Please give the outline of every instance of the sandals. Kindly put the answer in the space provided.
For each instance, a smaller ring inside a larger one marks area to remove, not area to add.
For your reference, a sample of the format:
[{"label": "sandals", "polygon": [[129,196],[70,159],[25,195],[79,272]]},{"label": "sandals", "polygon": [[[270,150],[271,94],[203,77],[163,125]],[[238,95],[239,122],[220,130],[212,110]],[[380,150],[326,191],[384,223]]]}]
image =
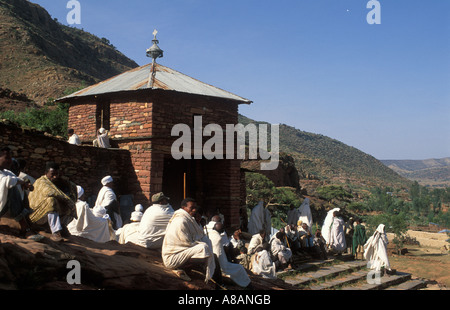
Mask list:
[{"label": "sandals", "polygon": [[186,274],[184,270],[178,269],[180,270],[173,270],[173,272],[176,276],[185,281],[191,281],[191,278]]}]

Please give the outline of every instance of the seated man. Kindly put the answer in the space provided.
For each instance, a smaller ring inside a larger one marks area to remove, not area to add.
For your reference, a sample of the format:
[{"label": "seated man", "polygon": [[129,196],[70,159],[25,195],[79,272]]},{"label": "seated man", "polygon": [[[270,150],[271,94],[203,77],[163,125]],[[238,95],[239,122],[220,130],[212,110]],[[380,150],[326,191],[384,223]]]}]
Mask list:
[{"label": "seated man", "polygon": [[272,260],[271,256],[269,252],[270,250],[270,246],[268,243],[264,243],[262,246],[257,248],[255,255],[253,255],[251,264],[252,266],[252,271],[254,274],[262,276],[264,278],[275,279],[277,278],[276,273],[276,268],[275,264]]},{"label": "seated man", "polygon": [[31,231],[31,224],[29,220],[29,214],[31,211],[24,203],[21,194],[21,190],[17,187],[20,186],[27,190],[32,190],[32,185],[20,178],[8,169],[11,169],[13,161],[11,151],[7,146],[0,149],[0,217],[5,216],[12,218],[20,224],[21,230],[21,235],[24,237],[30,237],[35,233]]},{"label": "seated man", "polygon": [[75,203],[77,200],[77,192],[76,185],[68,180],[64,180],[60,171],[59,165],[53,162],[48,162],[46,165],[45,174],[36,180],[34,184],[34,190],[29,195],[30,208],[34,211],[30,216],[30,220],[34,223],[41,224],[49,223],[53,241],[59,241],[63,240],[62,235],[68,236],[67,225],[72,219],[77,217]]},{"label": "seated man", "polygon": [[205,235],[201,227],[197,222],[195,218],[198,209],[195,200],[187,197],[181,204],[181,208],[174,212],[173,216],[169,222],[163,242],[162,249],[162,257],[164,265],[168,268],[174,269],[176,274],[188,281],[189,277],[179,268],[183,268],[188,263],[199,264],[206,267],[206,274],[205,281],[211,280],[216,267],[210,240]]},{"label": "seated man", "polygon": [[274,257],[277,267],[282,270],[288,267],[292,257],[292,253],[291,249],[287,248],[284,244],[282,240],[286,237],[284,233],[280,231],[276,233],[276,238],[274,238],[271,244],[271,252]]},{"label": "seated man", "polygon": [[259,233],[253,235],[250,241],[248,248],[248,254],[251,255],[255,254],[258,248],[264,246],[262,245],[268,242],[265,242],[266,233],[265,229],[261,229],[259,232]]},{"label": "seated man", "polygon": [[152,205],[145,211],[138,228],[138,244],[144,247],[152,249],[160,249],[162,246],[164,237],[166,233],[167,226],[174,213],[173,207],[169,204],[169,197],[167,197],[161,192],[152,196]]},{"label": "seated man", "polygon": [[310,249],[314,246],[313,241],[314,237],[313,237],[309,228],[307,224],[302,222],[301,227],[299,227],[299,234],[301,245],[304,248],[308,250],[312,250]]},{"label": "seated man", "polygon": [[248,276],[246,271],[242,265],[229,262],[224,249],[222,241],[222,234],[224,230],[222,222],[218,222],[214,225],[214,229],[209,232],[209,239],[211,240],[213,252],[217,256],[221,270],[227,276],[235,283],[241,287],[248,287],[251,281]]},{"label": "seated man", "polygon": [[103,218],[95,216],[89,206],[87,202],[84,201],[84,190],[81,186],[77,186],[78,198],[76,205],[77,219],[73,219],[68,225],[67,227],[70,233],[73,235],[86,238],[94,241],[102,243],[107,242],[111,240],[115,240],[115,235],[109,218]]}]

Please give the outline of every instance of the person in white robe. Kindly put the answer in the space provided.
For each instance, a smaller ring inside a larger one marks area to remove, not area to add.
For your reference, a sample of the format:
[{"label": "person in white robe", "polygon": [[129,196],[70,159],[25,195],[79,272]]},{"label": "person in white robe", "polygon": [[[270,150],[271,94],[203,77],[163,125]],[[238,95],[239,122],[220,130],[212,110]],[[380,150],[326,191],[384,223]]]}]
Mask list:
[{"label": "person in white robe", "polygon": [[80,139],[78,135],[74,133],[74,129],[68,129],[68,138],[69,136],[68,143],[70,144],[77,145],[81,145],[81,143]]},{"label": "person in white robe", "polygon": [[253,255],[257,250],[260,246],[261,248],[263,244],[266,243],[265,240],[266,234],[265,230],[261,229],[259,233],[253,235],[249,243],[248,248],[248,253],[249,255]]},{"label": "person in white robe", "polygon": [[115,240],[115,234],[113,230],[109,218],[101,218],[94,215],[87,202],[83,200],[84,196],[84,189],[80,186],[77,185],[77,189],[78,199],[76,203],[76,210],[78,218],[74,218],[67,226],[68,229],[71,234],[77,236],[92,240],[101,243],[107,242],[111,240]]},{"label": "person in white robe", "polygon": [[165,267],[173,269],[175,274],[184,279],[189,281],[189,278],[182,269],[188,263],[200,264],[206,267],[205,274],[205,282],[208,282],[212,277],[216,267],[211,242],[204,233],[202,228],[197,222],[195,218],[198,208],[194,199],[187,198],[181,203],[181,208],[175,211],[167,226],[166,233],[163,240],[162,251],[162,257]]},{"label": "person in white robe", "polygon": [[223,274],[228,277],[235,283],[241,287],[247,287],[251,282],[251,281],[245,269],[242,265],[233,263],[228,261],[222,242],[222,234],[224,231],[222,222],[217,222],[214,226],[213,230],[209,231],[209,238],[211,241],[213,252],[217,256],[219,263],[221,269]]},{"label": "person in white robe", "polygon": [[275,279],[277,278],[276,273],[276,265],[272,260],[269,252],[270,250],[269,245],[267,242],[264,247],[260,247],[252,258],[252,271],[254,274],[262,276],[264,278]]},{"label": "person in white robe", "polygon": [[259,202],[252,210],[248,225],[248,230],[249,234],[253,235],[259,233],[260,230],[264,229],[266,232],[266,237],[269,238],[271,231],[271,216],[270,212],[264,205],[263,201],[259,201]]},{"label": "person in white robe", "polygon": [[345,251],[347,247],[346,243],[345,234],[345,229],[344,231],[345,224],[343,220],[338,216],[340,214],[336,210],[333,214],[333,220],[331,228],[329,235],[329,249],[334,252],[340,254]]},{"label": "person in white robe", "polygon": [[388,240],[385,231],[385,224],[379,224],[379,225],[374,233],[367,241],[364,246],[364,257],[368,262],[367,267],[372,270],[379,271],[384,267],[389,275],[390,274],[396,273],[391,269],[388,257],[387,248]]},{"label": "person in white robe", "polygon": [[276,236],[271,243],[271,251],[273,256],[277,258],[278,267],[281,269],[285,269],[289,264],[291,260],[292,256],[292,252],[290,248],[286,247],[283,241],[286,235],[282,232],[278,232]]},{"label": "person in white robe", "polygon": [[139,238],[139,228],[140,222],[143,216],[144,207],[140,204],[139,204],[135,206],[135,211],[131,212],[130,223],[126,224],[118,230],[116,232],[117,241],[121,244],[125,244],[129,242],[138,245],[139,243],[138,236]]},{"label": "person in white robe", "polygon": [[327,214],[322,226],[322,235],[326,242],[327,245],[329,242],[329,240],[331,228],[333,221],[333,212],[338,211],[340,211],[340,208],[335,208],[327,212]]},{"label": "person in white robe", "polygon": [[305,198],[305,199],[301,205],[298,209],[299,217],[297,218],[303,222],[301,223],[305,223],[311,228],[313,224],[313,222],[312,215],[310,205],[310,200],[309,198]]},{"label": "person in white robe", "polygon": [[114,183],[114,179],[110,176],[105,176],[101,181],[103,186],[98,193],[97,197],[93,211],[97,216],[103,216],[105,213],[109,215],[113,225],[113,229],[117,230],[122,227],[123,223],[120,213],[119,205],[116,194],[113,189]]},{"label": "person in white robe", "polygon": [[167,226],[174,213],[173,207],[169,204],[169,197],[167,197],[161,192],[152,196],[152,205],[145,211],[140,223],[138,230],[138,244],[149,249],[160,249],[162,246],[164,237],[166,233]]},{"label": "person in white robe", "polygon": [[108,135],[108,131],[104,128],[100,128],[97,133],[97,138],[93,141],[93,145],[97,147],[106,148],[111,148],[110,143]]}]

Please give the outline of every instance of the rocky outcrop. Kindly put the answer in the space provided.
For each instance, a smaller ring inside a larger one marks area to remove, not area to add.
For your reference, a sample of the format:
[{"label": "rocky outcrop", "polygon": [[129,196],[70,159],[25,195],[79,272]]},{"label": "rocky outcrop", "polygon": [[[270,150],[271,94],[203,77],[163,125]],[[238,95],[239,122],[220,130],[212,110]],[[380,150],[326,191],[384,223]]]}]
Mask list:
[{"label": "rocky outcrop", "polygon": [[[113,290],[214,290],[217,286],[212,282],[204,283],[204,272],[200,268],[185,271],[193,281],[186,282],[174,275],[172,271],[163,266],[160,250],[151,250],[129,243],[125,245],[112,241],[105,243],[98,243],[81,237],[71,236],[64,242],[55,242],[50,239],[50,234],[43,231],[38,233],[44,237],[40,242],[18,237],[19,230],[17,225],[14,221],[2,218],[0,222],[0,289],[13,290],[22,289],[45,290],[96,290],[100,289]],[[276,290],[291,289],[290,285],[281,280],[269,280],[249,273],[255,290]],[[73,267],[67,263],[74,260],[80,263],[80,284],[69,284],[67,278]],[[229,289],[241,289],[228,280],[224,285]]]}]

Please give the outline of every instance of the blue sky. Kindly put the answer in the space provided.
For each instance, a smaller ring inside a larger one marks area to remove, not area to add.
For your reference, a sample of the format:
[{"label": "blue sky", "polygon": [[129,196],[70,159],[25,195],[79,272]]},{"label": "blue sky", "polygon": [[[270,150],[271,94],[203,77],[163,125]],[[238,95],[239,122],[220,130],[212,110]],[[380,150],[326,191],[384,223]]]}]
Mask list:
[{"label": "blue sky", "polygon": [[[359,149],[379,159],[421,159],[450,157],[450,0],[381,0],[381,24],[369,25],[365,18],[371,9],[366,7],[368,0],[166,0],[162,1],[114,0],[78,0],[81,5],[81,24],[75,26],[98,36],[107,38],[120,51],[140,65],[150,63],[144,52],[151,44],[153,29],[157,29],[160,48],[164,50],[164,57],[157,62],[200,80],[252,100],[254,104],[240,107],[240,113],[255,120],[286,124],[304,131],[326,135]],[[70,10],[65,7],[69,0],[31,0],[42,6],[63,24],[67,24],[66,17]]]}]

